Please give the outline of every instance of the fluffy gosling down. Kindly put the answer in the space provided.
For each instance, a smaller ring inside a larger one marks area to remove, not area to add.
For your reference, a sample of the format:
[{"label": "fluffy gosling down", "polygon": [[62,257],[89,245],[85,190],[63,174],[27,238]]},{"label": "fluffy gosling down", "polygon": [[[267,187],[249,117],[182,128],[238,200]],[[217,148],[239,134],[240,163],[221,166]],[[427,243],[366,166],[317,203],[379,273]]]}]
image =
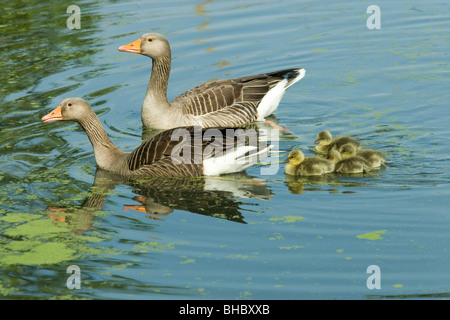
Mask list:
[{"label": "fluffy gosling down", "polygon": [[385,157],[384,153],[378,150],[368,149],[361,149],[357,150],[354,145],[350,144],[344,144],[339,150],[341,154],[343,159],[346,159],[350,157],[356,156],[360,157],[364,159],[369,163],[372,168],[379,168],[384,165],[385,165],[386,161],[386,157]]},{"label": "fluffy gosling down", "polygon": [[357,140],[349,136],[339,136],[334,139],[332,135],[329,130],[325,130],[318,133],[314,144],[316,144],[315,150],[321,153],[326,153],[330,150],[334,148],[338,150],[345,144],[350,143],[354,145],[358,151],[361,147],[361,143]]},{"label": "fluffy gosling down", "polygon": [[314,156],[315,157],[305,157],[302,151],[298,150],[294,150],[289,153],[288,158],[289,163],[285,166],[285,173],[289,175],[316,176],[325,174],[333,172],[335,167],[333,162],[326,159]]},{"label": "fluffy gosling down", "polygon": [[334,148],[329,151],[328,155],[328,159],[334,163],[335,163],[335,172],[338,173],[348,174],[361,173],[368,173],[372,168],[369,162],[363,158],[358,156],[351,156],[347,158],[343,159],[343,158],[340,152]]}]

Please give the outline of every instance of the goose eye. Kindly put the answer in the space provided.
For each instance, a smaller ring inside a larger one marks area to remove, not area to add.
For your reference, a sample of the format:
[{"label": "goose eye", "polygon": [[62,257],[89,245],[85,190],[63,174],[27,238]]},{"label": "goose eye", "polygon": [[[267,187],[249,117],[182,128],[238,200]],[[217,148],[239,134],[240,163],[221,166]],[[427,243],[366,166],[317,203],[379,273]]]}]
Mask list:
[{"label": "goose eye", "polygon": [[148,42],[152,42],[154,40],[152,38],[148,38],[147,40]]},{"label": "goose eye", "polygon": [[72,106],[72,103],[68,103],[68,106]]}]

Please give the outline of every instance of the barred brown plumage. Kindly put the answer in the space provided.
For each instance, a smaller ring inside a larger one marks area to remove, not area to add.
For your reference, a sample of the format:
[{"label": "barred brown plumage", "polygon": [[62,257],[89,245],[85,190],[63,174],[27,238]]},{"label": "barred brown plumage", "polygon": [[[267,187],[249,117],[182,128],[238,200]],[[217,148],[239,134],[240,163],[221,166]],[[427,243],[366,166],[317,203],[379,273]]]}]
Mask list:
[{"label": "barred brown plumage", "polygon": [[86,132],[92,144],[97,165],[102,169],[127,177],[194,177],[243,171],[255,163],[253,156],[266,153],[269,148],[266,143],[259,144],[259,134],[258,130],[239,128],[235,129],[227,128],[203,128],[196,126],[174,128],[162,132],[142,144],[132,152],[123,152],[114,145],[108,137],[97,116],[88,103],[80,98],[67,98],[56,109],[42,118],[43,122],[62,120],[70,120],[78,122]]},{"label": "barred brown plumage", "polygon": [[[168,40],[162,35],[155,33],[147,33],[133,43],[119,47],[119,50],[127,52],[138,53],[152,58],[152,71],[150,79],[142,109],[142,121],[145,128],[167,129],[182,126],[199,125],[203,127],[241,125],[263,120],[275,111],[287,88],[305,76],[305,70],[301,68],[287,69],[273,72],[230,79],[208,81],[201,85],[184,92],[169,103],[167,96],[167,88],[171,64],[171,50]],[[240,112],[239,107],[247,108],[247,112]],[[247,107],[249,103],[253,104],[251,108]],[[147,39],[152,39],[151,43]]]}]

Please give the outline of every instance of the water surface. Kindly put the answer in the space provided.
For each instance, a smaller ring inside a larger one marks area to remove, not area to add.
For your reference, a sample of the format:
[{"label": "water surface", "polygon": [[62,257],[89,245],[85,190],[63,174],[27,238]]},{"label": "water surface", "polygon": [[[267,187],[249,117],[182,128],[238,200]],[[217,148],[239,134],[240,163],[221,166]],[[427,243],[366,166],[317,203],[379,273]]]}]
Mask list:
[{"label": "water surface", "polygon": [[[1,124],[0,147],[0,296],[4,299],[20,298],[93,299],[374,299],[385,298],[440,299],[449,297],[449,166],[449,6],[448,1],[377,1],[381,11],[381,30],[369,30],[366,25],[368,4],[357,4],[353,1],[334,3],[319,1],[133,1],[77,1],[81,11],[81,29],[67,29],[67,2],[59,1],[31,5],[28,1],[8,1],[1,5],[1,63],[3,74],[0,99]],[[282,162],[276,175],[261,175],[263,163],[233,176],[190,180],[155,179],[146,184],[126,183],[96,169],[90,141],[75,123],[42,124],[40,119],[67,97],[79,96],[90,102],[112,140],[123,151],[133,150],[142,140],[140,111],[152,64],[147,57],[116,51],[119,46],[133,41],[146,32],[160,32],[171,42],[173,62],[168,93],[169,99],[209,79],[229,78],[295,67],[306,68],[306,77],[289,89],[273,119],[291,132],[280,132],[280,162],[297,147],[310,156],[316,133],[324,129],[358,137],[366,147],[380,149],[388,156],[388,166],[372,174],[360,176],[328,176],[315,179],[285,177]],[[81,267],[82,289],[68,289],[66,283],[70,264]],[[379,265],[381,272],[381,289],[367,289],[369,265]]]}]

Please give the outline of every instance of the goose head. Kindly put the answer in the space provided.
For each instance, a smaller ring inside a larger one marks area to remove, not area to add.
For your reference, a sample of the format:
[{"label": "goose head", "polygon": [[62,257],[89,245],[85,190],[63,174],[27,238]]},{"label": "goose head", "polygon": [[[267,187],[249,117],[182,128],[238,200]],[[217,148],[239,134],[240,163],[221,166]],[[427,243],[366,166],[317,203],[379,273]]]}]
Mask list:
[{"label": "goose head", "polygon": [[302,151],[298,150],[294,150],[289,153],[288,158],[289,164],[293,166],[297,166],[301,164],[304,161],[305,157]]},{"label": "goose head", "polygon": [[127,153],[121,151],[112,143],[94,111],[88,102],[80,98],[67,98],[60,103],[58,107],[42,118],[42,121],[46,123],[56,121],[75,121],[81,126],[86,133],[94,149],[94,155],[99,168],[114,172],[121,172],[126,165],[126,161]]},{"label": "goose head", "polygon": [[325,130],[318,133],[316,139],[314,143],[318,145],[319,146],[324,146],[329,145],[332,141],[332,134],[327,130]]},{"label": "goose head", "polygon": [[341,154],[343,159],[347,159],[348,158],[356,155],[356,149],[354,145],[350,143],[348,143],[341,146],[340,151]]},{"label": "goose head", "polygon": [[69,121],[74,121],[79,122],[85,117],[93,112],[91,106],[84,100],[80,98],[67,98],[60,103],[60,105],[48,114],[41,118],[43,122],[62,121],[60,120]]},{"label": "goose head", "polygon": [[340,152],[335,148],[331,148],[328,152],[327,158],[331,161],[335,163],[335,164],[341,160],[342,160],[342,156]]},{"label": "goose head", "polygon": [[285,167],[285,173],[289,175],[296,175],[299,165],[303,162],[305,158],[303,153],[299,150],[294,150],[289,153],[287,161],[288,163]]},{"label": "goose head", "polygon": [[156,33],[146,33],[139,38],[135,41],[129,44],[119,47],[118,50],[125,52],[136,53],[147,56],[153,59],[157,59],[169,55],[170,57],[170,46],[168,41],[165,37],[160,34]]}]

